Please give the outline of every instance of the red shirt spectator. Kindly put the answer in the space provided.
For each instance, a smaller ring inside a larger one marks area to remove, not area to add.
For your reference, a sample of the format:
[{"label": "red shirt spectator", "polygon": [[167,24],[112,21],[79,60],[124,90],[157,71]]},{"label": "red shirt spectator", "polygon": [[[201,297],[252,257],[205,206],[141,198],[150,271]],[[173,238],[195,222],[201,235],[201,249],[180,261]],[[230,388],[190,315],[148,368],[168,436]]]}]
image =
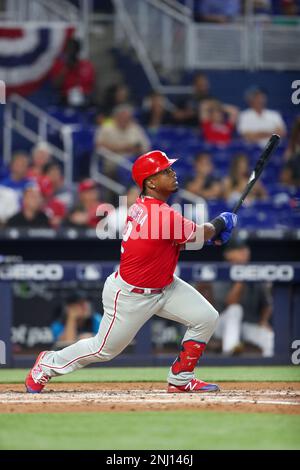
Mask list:
[{"label": "red shirt spectator", "polygon": [[44,207],[44,211],[48,217],[51,225],[54,229],[60,226],[65,217],[67,213],[66,207],[65,206],[62,202],[57,199],[53,198],[54,199],[49,199],[46,203]]},{"label": "red shirt spectator", "polygon": [[95,73],[94,68],[91,62],[87,60],[82,59],[77,61],[72,67],[68,66],[63,59],[59,58],[55,63],[52,70],[52,77],[54,78],[64,73],[64,78],[61,85],[61,92],[64,97],[67,97],[69,93],[73,88],[77,87],[81,88],[82,92],[86,95],[91,94],[93,90],[95,79]]},{"label": "red shirt spectator", "polygon": [[78,187],[79,199],[79,203],[84,210],[86,215],[86,224],[92,228],[96,227],[100,219],[96,214],[97,208],[101,203],[100,199],[99,192],[97,185],[94,181],[90,179],[86,179],[81,182]]},{"label": "red shirt spectator", "polygon": [[215,100],[213,101],[202,103],[200,107],[200,123],[202,130],[204,139],[206,142],[218,145],[227,145],[231,142],[238,114],[238,110],[233,106],[225,105]]},{"label": "red shirt spectator", "polygon": [[63,102],[72,106],[81,106],[89,104],[95,83],[95,72],[93,64],[88,59],[80,59],[79,55],[80,51],[80,42],[73,38],[68,41],[65,50],[64,55],[55,62],[51,72],[51,76],[54,86],[59,90]]},{"label": "red shirt spectator", "polygon": [[202,121],[201,125],[202,127],[203,135],[206,142],[210,143],[223,145],[227,145],[231,142],[232,138],[232,134],[234,129],[234,125],[230,122],[220,123],[216,123],[212,121]]}]

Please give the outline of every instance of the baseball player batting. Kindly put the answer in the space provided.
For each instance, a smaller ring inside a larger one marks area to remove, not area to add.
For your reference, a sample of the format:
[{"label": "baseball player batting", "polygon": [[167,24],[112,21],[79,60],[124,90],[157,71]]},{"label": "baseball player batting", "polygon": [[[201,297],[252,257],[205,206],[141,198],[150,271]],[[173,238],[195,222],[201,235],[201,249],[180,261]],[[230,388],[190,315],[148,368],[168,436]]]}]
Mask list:
[{"label": "baseball player batting", "polygon": [[96,337],[81,340],[59,351],[44,351],[40,353],[33,367],[28,374],[25,383],[28,393],[40,393],[52,377],[67,374],[94,362],[109,361],[122,352],[146,321],[154,315],[181,323],[187,327],[179,354],[169,370],[167,391],[171,393],[198,392],[215,392],[219,390],[218,385],[205,382],[194,377],[194,370],[216,326],[219,312],[195,289],[174,274],[180,251],[187,243],[195,243],[202,239],[202,243],[221,244],[228,241],[237,222],[236,213],[224,212],[208,223],[198,225],[182,216],[167,204],[168,198],[179,189],[176,174],[172,166],[177,159],[169,159],[165,153],[155,150],[139,157],[133,164],[132,177],[141,190],[141,194],[129,209],[121,247],[121,257],[118,271],[112,273],[106,280],[102,295],[104,314]]}]

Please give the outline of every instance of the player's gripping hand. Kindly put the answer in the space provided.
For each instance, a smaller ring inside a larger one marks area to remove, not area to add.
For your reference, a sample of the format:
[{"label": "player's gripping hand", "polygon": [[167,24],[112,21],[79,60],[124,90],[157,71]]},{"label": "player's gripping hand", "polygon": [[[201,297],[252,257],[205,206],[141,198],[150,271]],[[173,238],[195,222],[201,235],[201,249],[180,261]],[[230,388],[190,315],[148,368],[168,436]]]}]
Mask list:
[{"label": "player's gripping hand", "polygon": [[237,223],[238,219],[236,214],[229,212],[223,212],[217,217],[220,218],[224,222],[225,228],[216,236],[206,242],[207,244],[220,245],[225,244],[230,238],[233,230]]},{"label": "player's gripping hand", "polygon": [[226,226],[226,229],[224,230],[232,231],[235,226],[237,225],[238,218],[236,214],[234,213],[228,212],[224,212],[219,215],[224,221]]}]

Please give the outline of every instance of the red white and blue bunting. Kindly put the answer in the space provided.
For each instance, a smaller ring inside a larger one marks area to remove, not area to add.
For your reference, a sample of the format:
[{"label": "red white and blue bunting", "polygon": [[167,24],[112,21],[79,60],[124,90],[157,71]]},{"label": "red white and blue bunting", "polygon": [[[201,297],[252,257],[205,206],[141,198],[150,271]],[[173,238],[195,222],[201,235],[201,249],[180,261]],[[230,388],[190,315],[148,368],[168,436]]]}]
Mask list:
[{"label": "red white and blue bunting", "polygon": [[23,95],[30,93],[37,89],[47,77],[56,59],[62,52],[68,38],[72,36],[75,28],[62,25],[55,25],[47,27],[39,27],[30,25],[23,28],[15,27],[0,27],[0,80],[3,80],[6,85],[6,90],[7,94],[16,93]]}]

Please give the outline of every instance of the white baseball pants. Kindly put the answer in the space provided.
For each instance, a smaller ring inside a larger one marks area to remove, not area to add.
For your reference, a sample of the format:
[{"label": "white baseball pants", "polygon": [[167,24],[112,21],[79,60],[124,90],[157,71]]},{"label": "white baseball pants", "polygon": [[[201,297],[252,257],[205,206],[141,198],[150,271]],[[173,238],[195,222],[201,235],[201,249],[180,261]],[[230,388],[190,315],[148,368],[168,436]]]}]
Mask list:
[{"label": "white baseball pants", "polygon": [[[182,341],[191,340],[207,343],[215,328],[219,314],[215,309],[198,291],[178,277],[174,276],[174,281],[159,294],[140,294],[131,292],[134,287],[128,284],[113,272],[107,279],[105,283],[102,296],[104,312],[98,333],[95,337],[81,340],[74,344],[59,351],[50,351],[45,355],[41,364],[42,369],[50,376],[66,374],[74,371],[94,362],[109,361],[122,352],[133,339],[145,322],[155,315],[184,324],[188,328]],[[194,372],[183,372],[175,376],[170,369],[167,380],[175,385],[182,385],[188,383],[194,376]]]}]

